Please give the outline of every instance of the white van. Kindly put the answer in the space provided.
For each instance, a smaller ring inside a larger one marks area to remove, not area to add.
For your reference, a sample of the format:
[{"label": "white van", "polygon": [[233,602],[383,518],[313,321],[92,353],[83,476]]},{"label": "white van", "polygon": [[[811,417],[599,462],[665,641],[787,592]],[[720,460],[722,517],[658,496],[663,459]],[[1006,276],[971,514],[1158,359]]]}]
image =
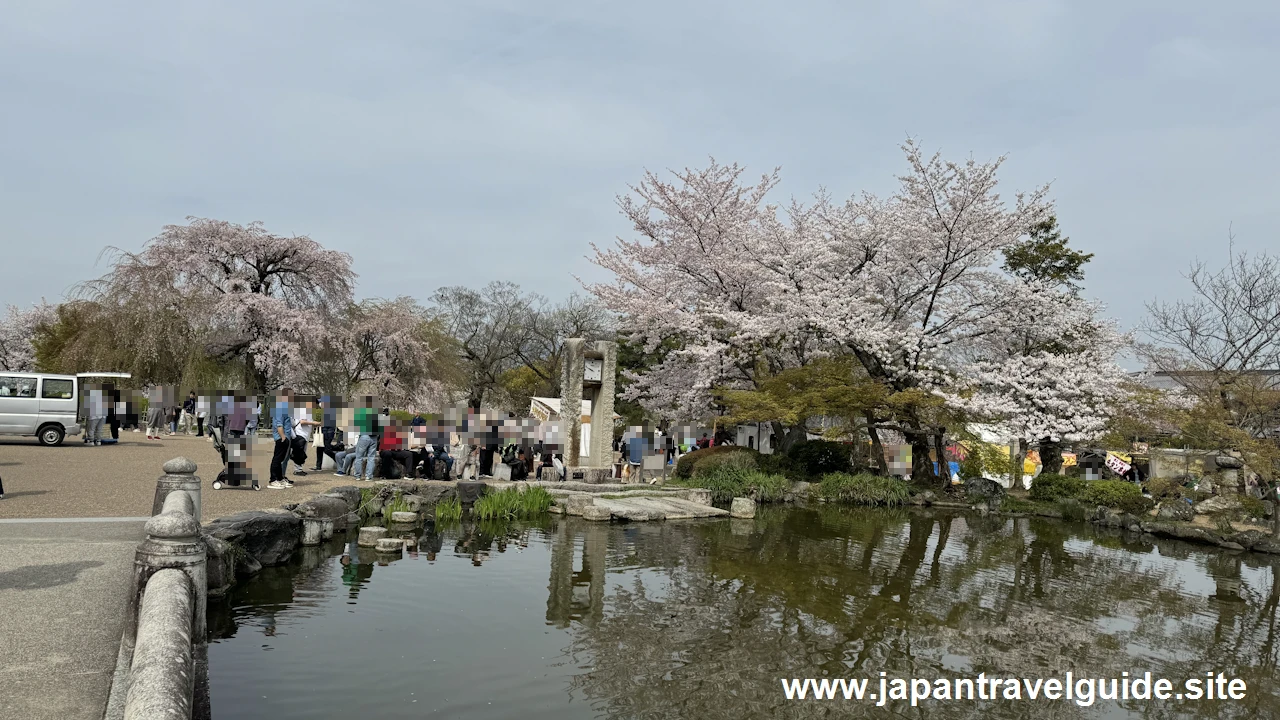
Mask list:
[{"label": "white van", "polygon": [[13,372],[0,370],[0,434],[11,435],[36,436],[43,445],[54,446],[61,444],[66,435],[78,435],[81,431],[78,415],[80,404],[80,389],[84,379],[106,377],[129,378],[127,373],[84,373],[73,375]]}]

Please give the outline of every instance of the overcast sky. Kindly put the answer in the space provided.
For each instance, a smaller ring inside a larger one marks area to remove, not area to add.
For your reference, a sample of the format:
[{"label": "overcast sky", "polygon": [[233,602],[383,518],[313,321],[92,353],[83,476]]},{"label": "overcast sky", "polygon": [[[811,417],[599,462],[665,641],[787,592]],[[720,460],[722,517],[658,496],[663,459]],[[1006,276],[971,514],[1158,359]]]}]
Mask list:
[{"label": "overcast sky", "polygon": [[782,193],[807,196],[822,184],[839,196],[865,190],[887,195],[905,166],[898,145],[909,135],[952,158],[1006,155],[1004,195],[1050,181],[1062,228],[1080,249],[1096,253],[1086,288],[1128,327],[1142,315],[1144,300],[1182,293],[1181,271],[1194,257],[1219,258],[1232,225],[1238,249],[1277,247],[1280,206],[1280,2],[1025,0],[898,0],[878,3],[669,0],[617,3],[564,0],[174,2],[0,1],[0,186],[1,304],[59,299],[76,282],[102,274],[97,255],[108,243],[135,250],[164,226],[195,214],[243,223],[261,219],[273,232],[303,234],[354,255],[360,296],[429,295],[437,286],[511,280],[556,299],[577,288],[572,273],[595,279],[587,248],[629,231],[613,202],[644,170],[700,165],[709,157],[746,164],[753,175],[782,166]]}]

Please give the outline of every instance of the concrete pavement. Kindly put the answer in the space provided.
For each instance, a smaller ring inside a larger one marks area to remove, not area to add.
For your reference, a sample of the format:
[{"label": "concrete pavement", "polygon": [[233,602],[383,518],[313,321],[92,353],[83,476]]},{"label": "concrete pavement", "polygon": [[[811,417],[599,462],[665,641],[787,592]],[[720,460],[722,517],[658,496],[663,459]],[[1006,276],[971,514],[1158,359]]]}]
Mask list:
[{"label": "concrete pavement", "polygon": [[0,520],[0,660],[0,717],[28,720],[100,720],[106,707],[123,628],[135,549],[144,536],[142,518],[105,520],[29,521]]}]

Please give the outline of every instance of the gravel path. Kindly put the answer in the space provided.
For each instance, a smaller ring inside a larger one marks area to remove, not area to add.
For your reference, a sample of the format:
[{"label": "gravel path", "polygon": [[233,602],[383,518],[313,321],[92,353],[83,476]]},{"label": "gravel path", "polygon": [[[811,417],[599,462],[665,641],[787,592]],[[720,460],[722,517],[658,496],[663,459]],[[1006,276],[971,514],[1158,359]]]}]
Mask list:
[{"label": "gravel path", "polygon": [[[184,455],[198,464],[197,474],[202,480],[203,521],[249,509],[263,509],[303,501],[334,486],[360,484],[349,477],[335,477],[331,471],[311,472],[306,477],[290,476],[295,483],[294,489],[267,490],[264,470],[263,490],[228,488],[214,491],[210,483],[221,469],[221,462],[208,439],[191,436],[167,436],[162,440],[146,440],[142,433],[121,432],[119,445],[85,446],[78,437],[69,438],[61,447],[41,447],[34,438],[0,436],[0,473],[6,498],[0,501],[0,519],[68,517],[144,517],[150,515],[156,481],[163,473],[161,466],[170,459]],[[308,468],[314,461],[314,454],[308,460]]]}]

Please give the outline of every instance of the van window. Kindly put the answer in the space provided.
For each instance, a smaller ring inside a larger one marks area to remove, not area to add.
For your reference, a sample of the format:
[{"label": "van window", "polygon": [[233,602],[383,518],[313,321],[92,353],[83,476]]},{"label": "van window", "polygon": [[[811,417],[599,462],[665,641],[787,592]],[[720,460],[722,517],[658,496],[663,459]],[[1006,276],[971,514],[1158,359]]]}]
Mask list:
[{"label": "van window", "polygon": [[74,385],[72,380],[66,379],[53,379],[45,378],[43,382],[41,393],[42,399],[72,399],[74,395]]},{"label": "van window", "polygon": [[36,378],[5,376],[0,376],[0,397],[9,397],[34,398],[36,389]]}]

